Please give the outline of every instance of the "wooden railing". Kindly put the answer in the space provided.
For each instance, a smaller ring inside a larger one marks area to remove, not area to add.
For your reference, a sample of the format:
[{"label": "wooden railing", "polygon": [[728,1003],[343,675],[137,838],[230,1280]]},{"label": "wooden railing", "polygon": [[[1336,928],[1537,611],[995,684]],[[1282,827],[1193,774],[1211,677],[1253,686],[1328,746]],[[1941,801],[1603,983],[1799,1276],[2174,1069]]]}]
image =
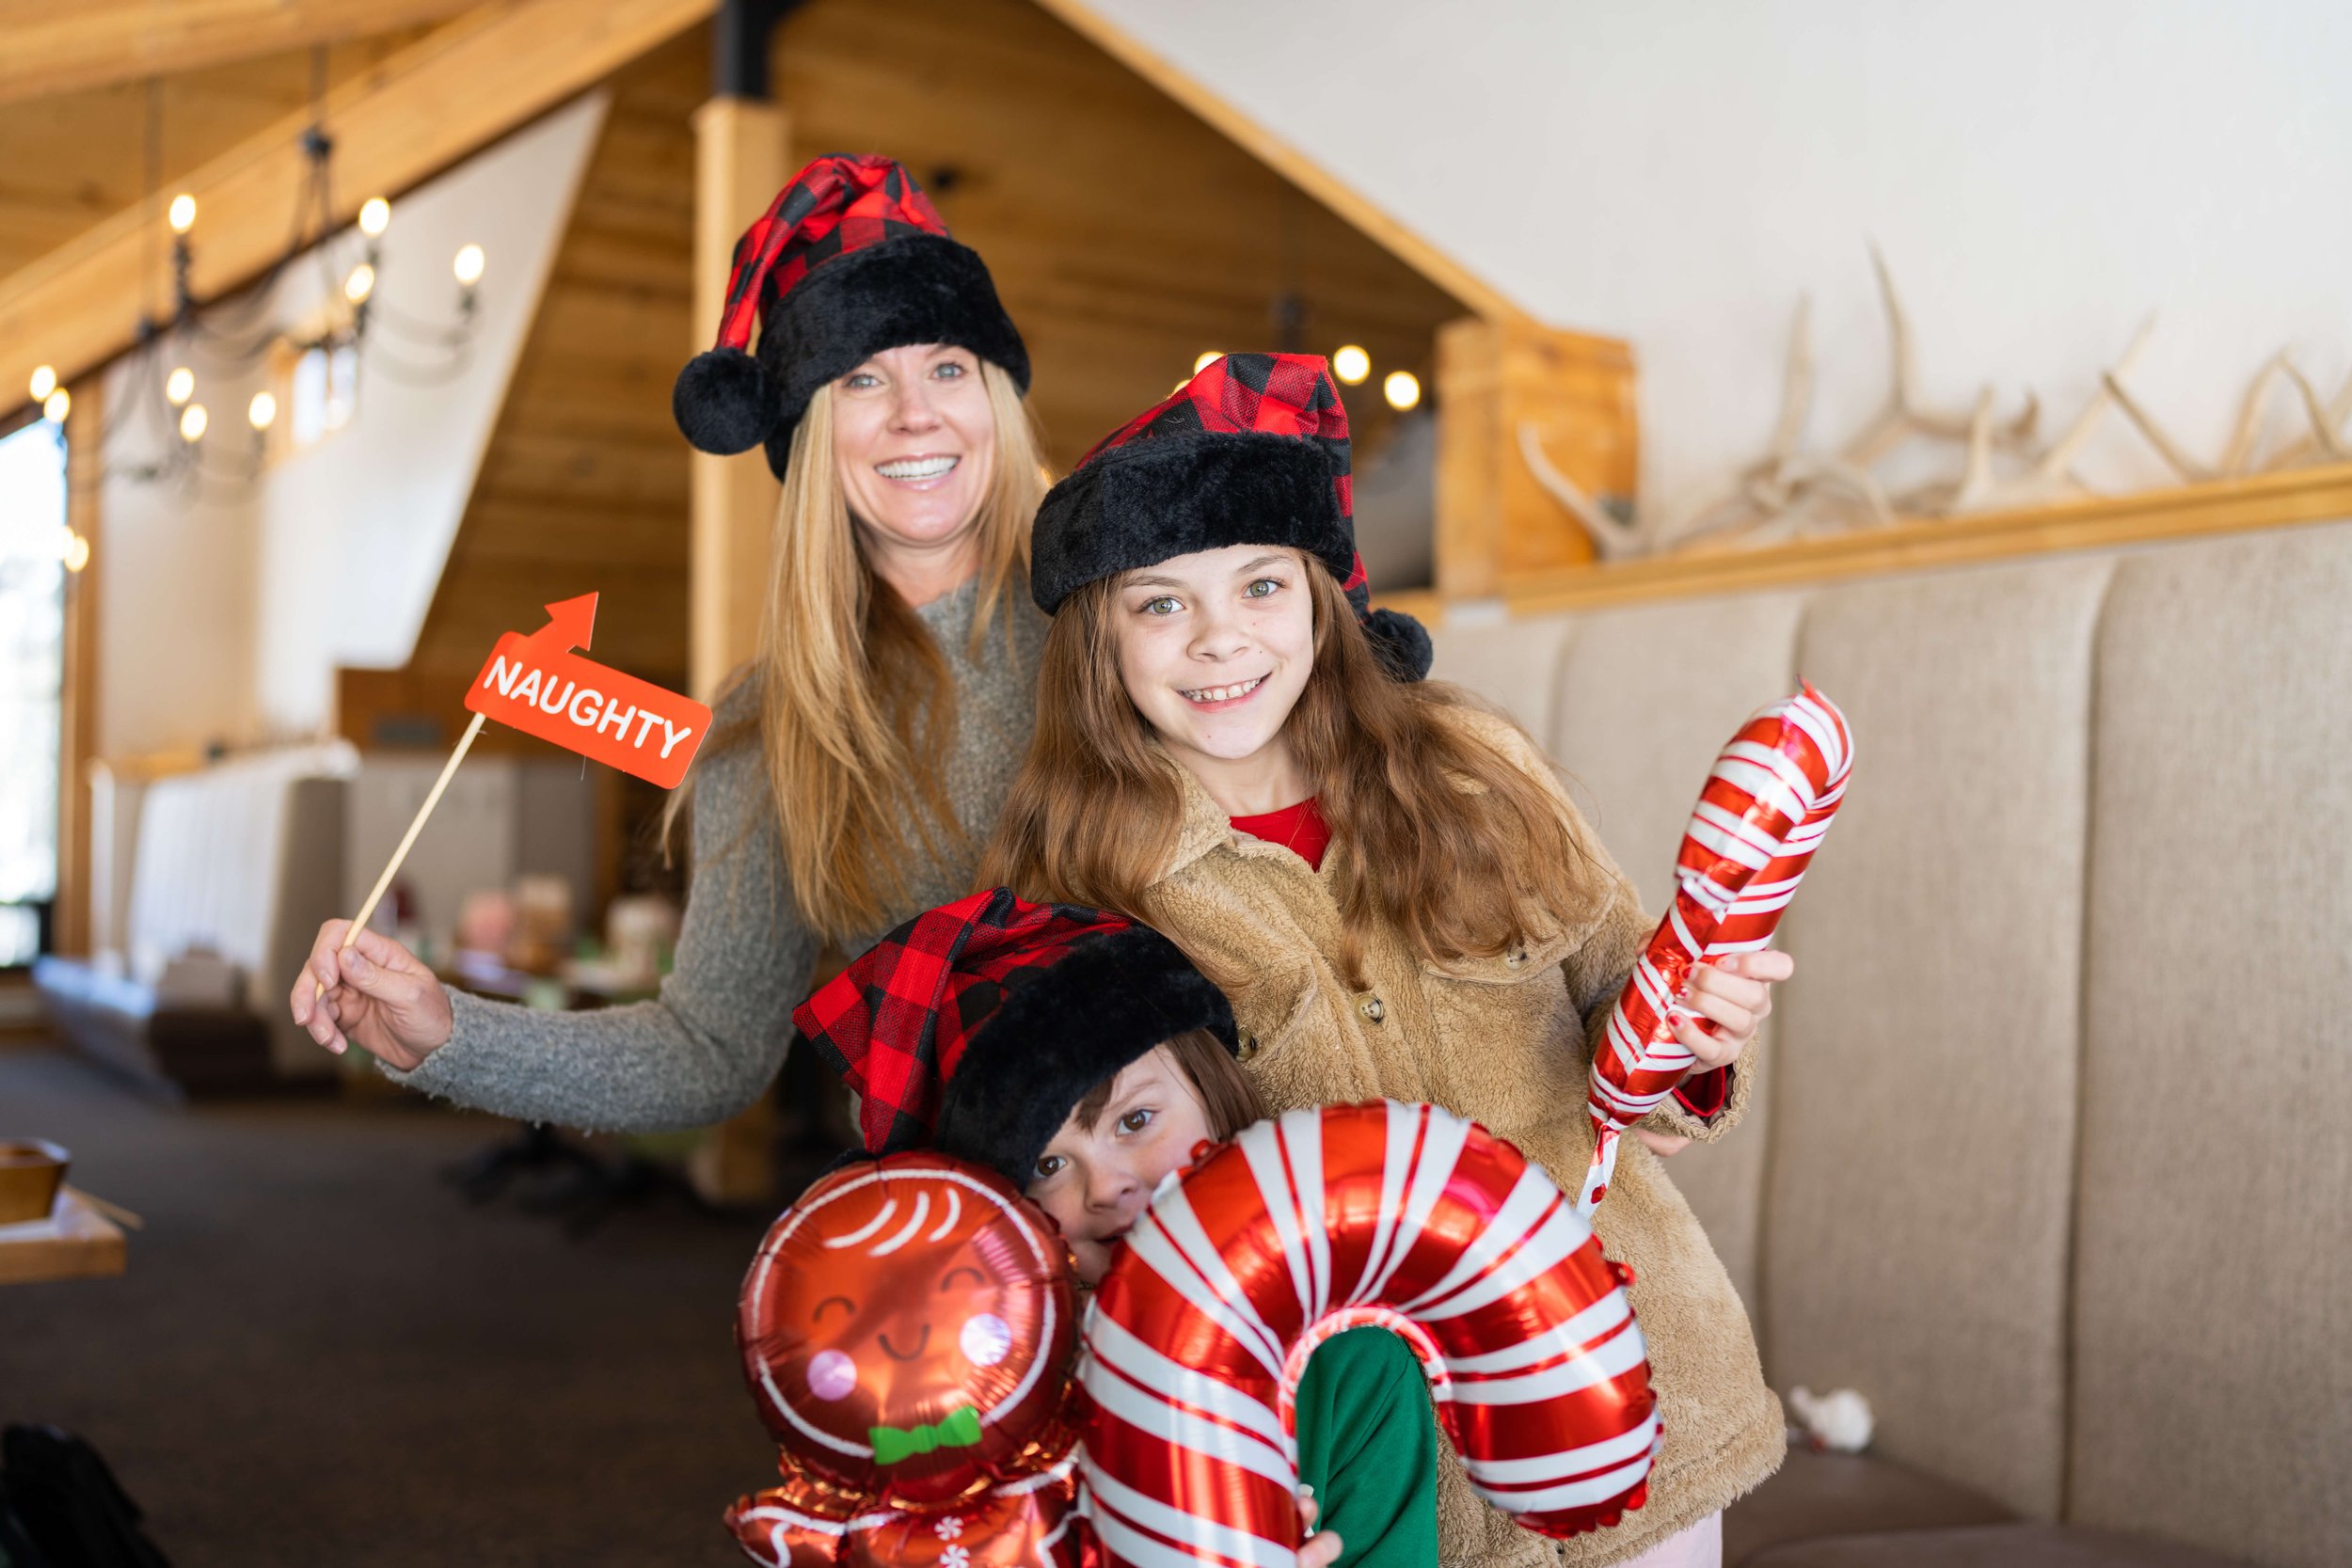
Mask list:
[{"label": "wooden railing", "polygon": [[[1515,616],[1647,601],[1809,585],[1918,568],[1979,564],[2036,555],[2177,540],[2352,517],[2352,465],[2334,466],[1946,520],[1926,520],[1766,546],[1697,548],[1619,563],[1507,575],[1494,595]],[[1449,602],[1433,592],[1383,594],[1381,603],[1417,615],[1433,627],[1442,624]]]}]

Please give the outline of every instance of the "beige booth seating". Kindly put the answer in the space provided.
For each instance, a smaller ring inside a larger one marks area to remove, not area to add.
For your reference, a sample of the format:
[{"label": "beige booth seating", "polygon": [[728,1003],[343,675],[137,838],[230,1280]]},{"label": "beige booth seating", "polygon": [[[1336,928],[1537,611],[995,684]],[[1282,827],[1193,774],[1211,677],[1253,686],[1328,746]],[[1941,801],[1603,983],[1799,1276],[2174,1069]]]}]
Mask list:
[{"label": "beige booth seating", "polygon": [[1869,1457],[1804,1455],[1726,1516],[1726,1562],[1791,1568],[1853,1563],[2205,1563],[2220,1558],[2295,1568],[2352,1563],[2352,523],[1778,593],[1469,625],[1438,633],[1437,671],[1509,706],[1572,776],[1600,832],[1654,910],[1663,903],[1677,838],[1713,752],[1745,714],[1806,676],[1843,705],[1856,732],[1856,775],[1837,825],[1782,930],[1803,970],[1782,991],[1756,1063],[1764,1093],[1739,1132],[1670,1162],[1749,1307],[1772,1385],[1859,1388],[1878,1416]]},{"label": "beige booth seating", "polygon": [[178,1092],[255,1089],[294,1080],[328,1078],[335,1066],[293,1022],[283,998],[321,921],[333,915],[342,900],[344,798],[358,759],[351,747],[340,743],[254,753],[149,783],[137,801],[127,906],[116,946],[87,960],[43,958],[34,976],[59,1033],[79,1048],[131,1074]]}]

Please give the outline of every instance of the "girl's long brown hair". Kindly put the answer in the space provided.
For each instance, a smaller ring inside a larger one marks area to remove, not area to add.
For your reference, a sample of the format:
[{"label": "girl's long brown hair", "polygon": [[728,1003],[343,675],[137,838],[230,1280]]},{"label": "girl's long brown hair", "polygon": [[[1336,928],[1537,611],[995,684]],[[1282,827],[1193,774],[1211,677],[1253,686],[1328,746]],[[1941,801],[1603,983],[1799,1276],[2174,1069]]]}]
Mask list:
[{"label": "girl's long brown hair", "polygon": [[[856,945],[903,910],[922,862],[968,857],[972,847],[944,790],[944,768],[956,741],[955,689],[944,657],[921,619],[867,564],[837,478],[833,454],[832,386],[813,394],[794,433],[770,551],[771,576],[757,654],[736,677],[760,680],[758,733],[792,895],[804,925],[836,947]],[[1030,415],[1010,375],[984,359],[979,368],[995,423],[992,481],[978,520],[979,580],[969,649],[977,658],[993,625],[1010,637],[1008,600],[1025,591],[1029,526],[1047,483]],[[748,727],[713,740],[723,745],[751,740]]]},{"label": "girl's long brown hair", "polygon": [[[1575,917],[1589,895],[1588,861],[1548,785],[1460,720],[1476,700],[1451,685],[1395,681],[1379,662],[1335,578],[1307,561],[1315,620],[1314,666],[1286,725],[1295,756],[1315,779],[1319,807],[1344,856],[1334,875],[1345,936],[1344,969],[1357,972],[1367,935],[1382,926],[1396,930],[1420,957],[1439,964],[1503,953]],[[1151,892],[1180,834],[1184,790],[1178,765],[1162,751],[1121,685],[1111,621],[1120,577],[1083,587],[1060,607],[1043,646],[1035,738],[982,863],[980,885],[1008,884],[1026,898],[1092,904],[1157,925]]]}]

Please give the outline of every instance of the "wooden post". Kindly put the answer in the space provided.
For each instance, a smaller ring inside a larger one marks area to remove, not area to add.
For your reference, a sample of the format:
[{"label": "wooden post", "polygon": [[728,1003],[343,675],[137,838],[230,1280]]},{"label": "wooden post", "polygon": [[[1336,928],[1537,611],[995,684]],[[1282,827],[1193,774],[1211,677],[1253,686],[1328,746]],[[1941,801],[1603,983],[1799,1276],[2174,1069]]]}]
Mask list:
[{"label": "wooden post", "polygon": [[[690,681],[693,696],[710,702],[724,677],[755,651],[768,581],[768,546],[779,488],[761,449],[730,457],[691,454]],[[787,114],[777,104],[749,98],[723,96],[707,102],[693,116],[697,141],[693,334],[689,354],[711,348],[722,309],[734,247],[742,231],[770,205],[790,174]]]},{"label": "wooden post", "polygon": [[1574,566],[1594,560],[1593,543],[1573,515],[1542,488],[1521,456],[1518,435],[1522,422],[1533,424],[1549,459],[1604,507],[1629,507],[1635,495],[1639,453],[1634,367],[1629,347],[1620,341],[1553,329],[1524,320],[1460,319],[1440,329],[1438,339],[1437,400],[1439,417],[1436,507],[1436,587],[1445,599],[1492,597],[1518,574]]},{"label": "wooden post", "polygon": [[57,873],[53,935],[55,950],[62,956],[87,958],[92,949],[92,801],[89,766],[97,752],[98,701],[98,582],[107,564],[101,531],[101,487],[103,473],[103,375],[91,373],[72,388],[72,402],[66,429],[68,470],[67,523],[89,546],[89,557],[81,571],[67,573],[64,602],[62,692],[58,755]]}]

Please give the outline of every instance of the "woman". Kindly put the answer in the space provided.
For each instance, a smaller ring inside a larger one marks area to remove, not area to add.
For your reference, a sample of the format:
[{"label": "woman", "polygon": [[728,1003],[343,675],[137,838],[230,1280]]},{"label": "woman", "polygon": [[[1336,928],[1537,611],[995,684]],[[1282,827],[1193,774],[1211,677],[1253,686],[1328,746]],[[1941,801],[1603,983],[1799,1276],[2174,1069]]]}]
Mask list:
[{"label": "woman", "polygon": [[656,1001],[588,1014],[545,1014],[450,991],[404,947],[371,930],[342,949],[346,921],[326,923],[291,996],[294,1018],[330,1051],[356,1040],[398,1083],[521,1119],[633,1131],[697,1126],[723,1119],[755,1100],[775,1072],[822,946],[852,954],[913,913],[963,893],[1029,736],[1043,620],[1026,604],[1027,530],[1044,482],[1023,397],[1030,375],[1025,348],[978,256],[954,241],[905,171],[887,158],[829,156],[802,170],[738,245],[717,347],[687,366],[673,398],[678,423],[697,448],[726,454],[762,443],[784,485],[771,548],[772,583],[756,658],[729,683],[694,784],[693,877],[675,966]]}]

